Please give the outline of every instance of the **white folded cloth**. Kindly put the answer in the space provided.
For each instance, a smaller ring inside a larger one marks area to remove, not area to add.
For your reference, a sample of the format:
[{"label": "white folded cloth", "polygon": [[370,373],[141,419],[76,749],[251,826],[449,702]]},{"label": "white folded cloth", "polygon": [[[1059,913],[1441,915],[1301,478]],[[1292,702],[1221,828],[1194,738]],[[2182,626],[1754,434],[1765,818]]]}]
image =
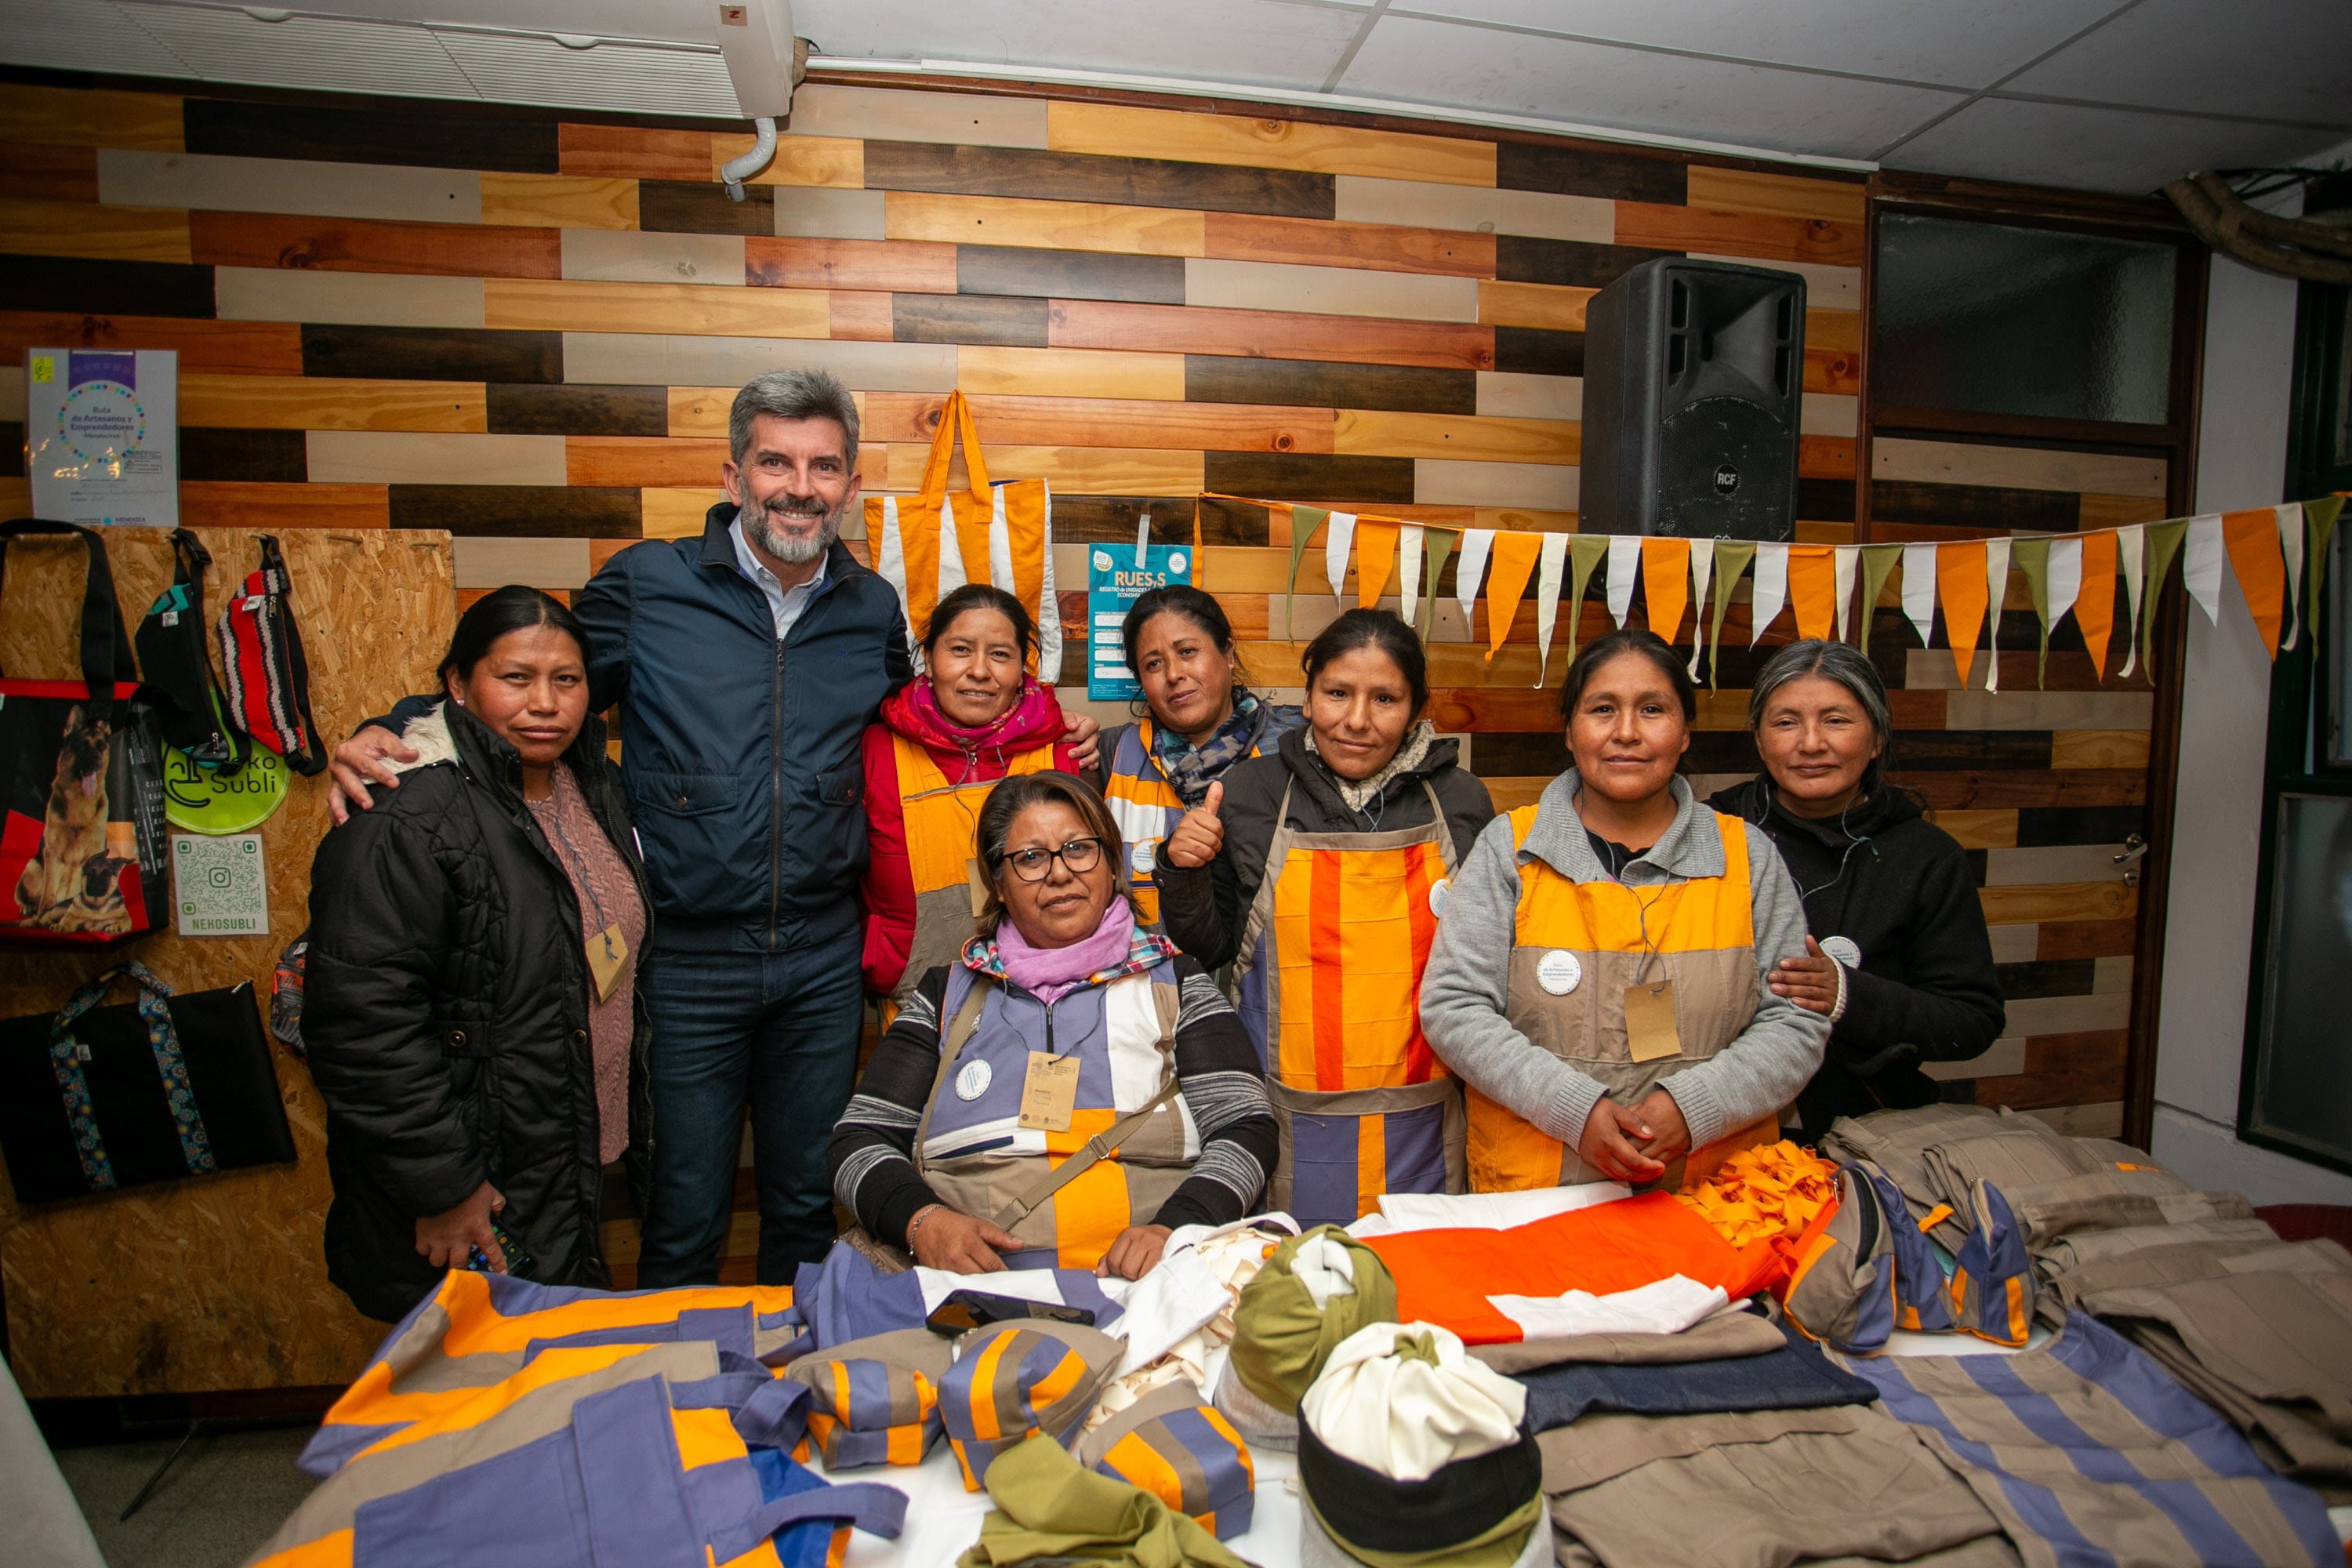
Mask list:
[{"label": "white folded cloth", "polygon": [[1444,1466],[1517,1443],[1528,1397],[1524,1386],[1466,1355],[1461,1338],[1443,1326],[1417,1322],[1370,1324],[1339,1343],[1301,1402],[1301,1417],[1329,1449],[1399,1481],[1423,1481]]},{"label": "white folded cloth", "polygon": [[1635,1289],[1600,1296],[1577,1289],[1548,1298],[1490,1294],[1488,1302],[1520,1327],[1525,1340],[1536,1340],[1600,1332],[1648,1332],[1666,1334],[1680,1332],[1729,1304],[1727,1293],[1721,1287],[1704,1286],[1678,1274]]}]

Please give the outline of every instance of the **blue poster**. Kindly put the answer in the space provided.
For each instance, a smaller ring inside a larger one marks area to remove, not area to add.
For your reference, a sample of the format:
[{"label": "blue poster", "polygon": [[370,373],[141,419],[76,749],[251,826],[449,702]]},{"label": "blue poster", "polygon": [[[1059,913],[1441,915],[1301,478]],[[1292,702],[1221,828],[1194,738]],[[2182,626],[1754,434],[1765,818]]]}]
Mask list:
[{"label": "blue poster", "polygon": [[1094,545],[1089,550],[1087,697],[1092,700],[1129,701],[1140,693],[1132,670],[1127,666],[1120,631],[1127,613],[1136,600],[1152,589],[1192,581],[1192,549],[1185,545],[1150,545],[1142,549],[1123,545]]}]

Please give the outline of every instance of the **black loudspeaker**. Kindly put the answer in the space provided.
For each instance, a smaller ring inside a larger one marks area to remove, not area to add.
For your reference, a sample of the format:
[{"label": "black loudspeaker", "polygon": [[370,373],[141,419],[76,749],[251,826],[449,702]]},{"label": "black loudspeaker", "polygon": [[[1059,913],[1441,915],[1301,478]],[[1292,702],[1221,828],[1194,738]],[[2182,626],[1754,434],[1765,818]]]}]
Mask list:
[{"label": "black loudspeaker", "polygon": [[1806,284],[1796,273],[1669,256],[1636,266],[1589,300],[1586,316],[1580,527],[1589,532],[1780,541],[1792,539],[1796,507]]}]

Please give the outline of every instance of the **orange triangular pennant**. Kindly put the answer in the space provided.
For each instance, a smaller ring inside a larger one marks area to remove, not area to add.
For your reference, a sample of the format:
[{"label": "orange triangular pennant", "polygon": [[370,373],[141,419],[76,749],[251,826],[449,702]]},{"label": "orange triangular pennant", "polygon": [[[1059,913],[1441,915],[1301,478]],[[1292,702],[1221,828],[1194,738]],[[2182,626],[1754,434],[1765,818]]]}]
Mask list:
[{"label": "orange triangular pennant", "polygon": [[1788,591],[1801,638],[1825,638],[1830,636],[1836,619],[1835,551],[1832,545],[1791,545],[1788,552]]},{"label": "orange triangular pennant", "polygon": [[1490,640],[1488,661],[1501,649],[1540,554],[1542,534],[1530,531],[1499,531],[1494,535],[1487,577],[1487,603]]},{"label": "orange triangular pennant", "polygon": [[2103,682],[2108,647],[2113,628],[2117,572],[2117,543],[2112,530],[2084,534],[2080,589],[2073,608],[2076,622],[2094,664],[2095,676]]},{"label": "orange triangular pennant", "polygon": [[1987,546],[1981,540],[1941,544],[1937,547],[1937,587],[1945,616],[1948,638],[1962,690],[1969,686],[1973,656],[1990,600]]},{"label": "orange triangular pennant", "polygon": [[1649,629],[1671,645],[1675,642],[1689,595],[1691,544],[1687,539],[1644,537],[1641,547],[1643,592]]},{"label": "orange triangular pennant", "polygon": [[2284,560],[2279,546],[2275,511],[2270,506],[2222,515],[2223,541],[2228,558],[2267,652],[2275,659],[2284,619],[2285,585]]},{"label": "orange triangular pennant", "polygon": [[1375,607],[1389,581],[1396,560],[1400,524],[1378,521],[1360,516],[1355,530],[1359,602],[1360,607]]}]

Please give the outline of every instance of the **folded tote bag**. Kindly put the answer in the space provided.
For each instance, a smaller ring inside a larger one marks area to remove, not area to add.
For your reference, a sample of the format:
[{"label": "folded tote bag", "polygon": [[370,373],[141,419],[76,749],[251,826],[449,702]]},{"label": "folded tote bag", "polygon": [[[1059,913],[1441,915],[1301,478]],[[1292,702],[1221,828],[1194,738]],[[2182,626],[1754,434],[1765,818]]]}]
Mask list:
[{"label": "folded tote bag", "polygon": [[100,949],[153,929],[168,910],[161,743],[152,706],[141,698],[130,638],[120,613],[104,542],[97,531],[69,523],[19,519],[0,524],[0,580],[4,580],[8,544],[30,535],[79,536],[89,563],[79,626],[79,680],[47,680],[0,675],[0,790],[5,790],[5,819],[0,819],[0,942]]},{"label": "folded tote bag", "polygon": [[[1055,684],[1061,662],[1061,628],[1053,573],[1050,489],[1045,479],[991,482],[969,401],[959,390],[947,397],[917,495],[866,498],[866,533],[873,568],[898,589],[907,613],[910,640],[919,637],[939,598],[969,582],[982,582],[1012,593],[1029,611],[1040,635],[1036,668],[1045,684]],[[949,489],[951,458],[959,433],[963,445],[969,489]]]}]

